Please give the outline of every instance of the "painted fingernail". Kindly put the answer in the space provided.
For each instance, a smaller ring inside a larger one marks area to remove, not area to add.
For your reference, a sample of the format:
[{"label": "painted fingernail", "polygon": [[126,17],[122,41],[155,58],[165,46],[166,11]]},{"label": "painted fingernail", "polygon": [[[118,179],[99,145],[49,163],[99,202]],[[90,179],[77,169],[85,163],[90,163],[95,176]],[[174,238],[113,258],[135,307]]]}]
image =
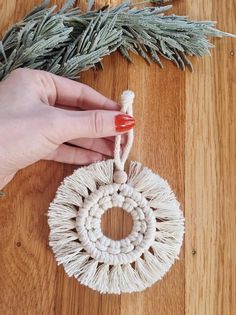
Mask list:
[{"label": "painted fingernail", "polygon": [[135,121],[133,117],[129,115],[125,114],[120,114],[116,116],[115,117],[115,127],[117,132],[124,132],[129,130],[134,127],[135,123]]}]

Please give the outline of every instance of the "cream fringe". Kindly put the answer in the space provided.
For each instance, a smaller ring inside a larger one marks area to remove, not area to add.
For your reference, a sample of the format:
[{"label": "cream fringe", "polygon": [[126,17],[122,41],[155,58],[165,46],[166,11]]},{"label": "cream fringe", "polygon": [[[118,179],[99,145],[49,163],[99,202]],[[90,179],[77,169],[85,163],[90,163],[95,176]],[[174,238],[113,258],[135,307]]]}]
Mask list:
[{"label": "cream fringe", "polygon": [[[118,294],[128,292],[141,291],[150,286],[165,275],[179,254],[184,232],[184,219],[180,206],[167,182],[149,169],[136,162],[131,162],[128,174],[128,179],[126,184],[113,183],[113,176],[115,169],[115,160],[108,160],[77,169],[71,176],[66,178],[58,190],[55,199],[50,205],[48,216],[48,221],[50,229],[49,243],[53,250],[58,264],[62,264],[69,276],[73,276],[81,283],[102,293],[113,293]],[[117,241],[111,240],[101,232],[101,216],[107,209],[115,206],[119,206],[132,215],[133,221],[133,230],[127,238]]]}]

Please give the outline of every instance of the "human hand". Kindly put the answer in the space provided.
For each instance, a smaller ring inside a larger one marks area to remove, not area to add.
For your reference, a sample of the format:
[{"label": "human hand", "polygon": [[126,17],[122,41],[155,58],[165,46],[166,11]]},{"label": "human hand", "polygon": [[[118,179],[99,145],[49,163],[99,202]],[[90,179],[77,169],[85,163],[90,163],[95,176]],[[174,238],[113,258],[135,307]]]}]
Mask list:
[{"label": "human hand", "polygon": [[83,165],[98,161],[113,155],[113,149],[114,145],[111,137],[125,132],[134,127],[134,118],[118,111],[119,105],[115,102],[105,97],[86,85],[42,71],[26,69],[16,69],[5,80],[0,83],[0,190],[14,177],[17,171],[41,159],[52,160],[66,163]]}]

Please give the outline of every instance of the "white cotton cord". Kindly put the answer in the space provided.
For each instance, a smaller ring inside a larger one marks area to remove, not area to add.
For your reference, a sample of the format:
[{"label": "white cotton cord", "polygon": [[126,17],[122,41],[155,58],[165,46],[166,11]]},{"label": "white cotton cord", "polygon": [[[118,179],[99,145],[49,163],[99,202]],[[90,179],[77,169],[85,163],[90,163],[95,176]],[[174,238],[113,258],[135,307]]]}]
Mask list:
[{"label": "white cotton cord", "polygon": [[[180,206],[167,182],[149,169],[138,162],[131,162],[129,167],[127,183],[119,184],[113,182],[114,159],[106,161],[95,163],[77,170],[72,175],[67,177],[59,188],[56,197],[50,205],[48,216],[48,221],[50,228],[49,243],[53,250],[58,264],[62,264],[69,276],[73,276],[81,283],[102,293],[119,293],[141,291],[161,279],[178,257],[184,233],[184,219]],[[119,207],[131,215],[133,222],[132,230],[124,239],[114,240],[103,234],[101,223],[103,213],[114,207]]]},{"label": "white cotton cord", "polygon": [[[117,135],[115,143],[114,159],[99,162],[77,169],[72,175],[67,177],[58,189],[56,196],[50,206],[48,214],[48,221],[50,228],[49,243],[52,248],[58,264],[63,264],[66,273],[70,276],[74,276],[80,283],[100,292],[116,294],[141,291],[150,286],[163,277],[178,257],[184,235],[184,219],[179,203],[167,182],[149,169],[138,162],[131,162],[126,173],[124,167],[133,143],[133,130],[129,130],[125,149],[121,151],[121,136]],[[103,234],[101,224],[103,213],[115,207],[119,207],[131,215],[133,224],[130,234],[119,240],[114,240]],[[132,116],[132,105],[135,93],[126,90],[121,97],[121,111]]]},{"label": "white cotton cord", "polygon": [[[116,135],[114,154],[114,159],[116,170],[118,170],[123,171],[124,169],[125,163],[128,158],[131,149],[133,144],[134,136],[133,129],[131,129],[127,134],[127,142],[122,153],[121,146],[121,135]],[[133,92],[129,90],[127,90],[122,93],[121,98],[121,112],[128,114],[132,116],[133,114],[133,101],[135,96]]]}]

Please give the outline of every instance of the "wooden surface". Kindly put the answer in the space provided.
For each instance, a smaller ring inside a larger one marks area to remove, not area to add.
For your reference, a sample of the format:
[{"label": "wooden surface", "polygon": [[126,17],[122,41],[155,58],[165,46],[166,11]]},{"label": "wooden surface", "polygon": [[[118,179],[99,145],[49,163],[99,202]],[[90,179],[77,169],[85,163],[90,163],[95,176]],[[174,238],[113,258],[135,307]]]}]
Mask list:
[{"label": "wooden surface", "polygon": [[[180,72],[172,65],[165,63],[165,69],[161,70],[155,65],[148,67],[140,58],[135,58],[135,65],[129,65],[117,54],[105,59],[105,71],[95,73],[91,71],[83,74],[82,80],[107,96],[117,100],[122,90],[129,88],[136,92],[135,114],[137,122],[135,143],[130,158],[139,160],[168,180],[176,193],[185,211],[186,221],[185,243],[181,252],[180,259],[162,281],[142,293],[118,296],[112,295],[101,295],[78,284],[75,279],[67,278],[62,267],[57,267],[52,253],[48,245],[47,209],[61,180],[72,172],[75,166],[64,165],[51,162],[40,162],[20,172],[5,189],[6,196],[0,200],[0,314],[38,314],[125,315],[173,315],[234,315],[236,307],[236,253],[235,249],[236,239],[236,73],[236,40],[230,39],[213,40],[217,47],[212,53],[212,58],[207,57],[203,60],[194,59],[195,74]],[[175,1],[175,13],[186,14],[193,18],[218,20],[219,27],[230,32],[236,32],[236,0],[223,1],[219,0]],[[0,29],[1,33],[11,24],[19,19],[39,0],[1,0],[0,5]],[[130,228],[118,210],[114,216],[110,215],[104,221],[104,230],[118,237]],[[117,223],[119,218],[122,224]]]}]

